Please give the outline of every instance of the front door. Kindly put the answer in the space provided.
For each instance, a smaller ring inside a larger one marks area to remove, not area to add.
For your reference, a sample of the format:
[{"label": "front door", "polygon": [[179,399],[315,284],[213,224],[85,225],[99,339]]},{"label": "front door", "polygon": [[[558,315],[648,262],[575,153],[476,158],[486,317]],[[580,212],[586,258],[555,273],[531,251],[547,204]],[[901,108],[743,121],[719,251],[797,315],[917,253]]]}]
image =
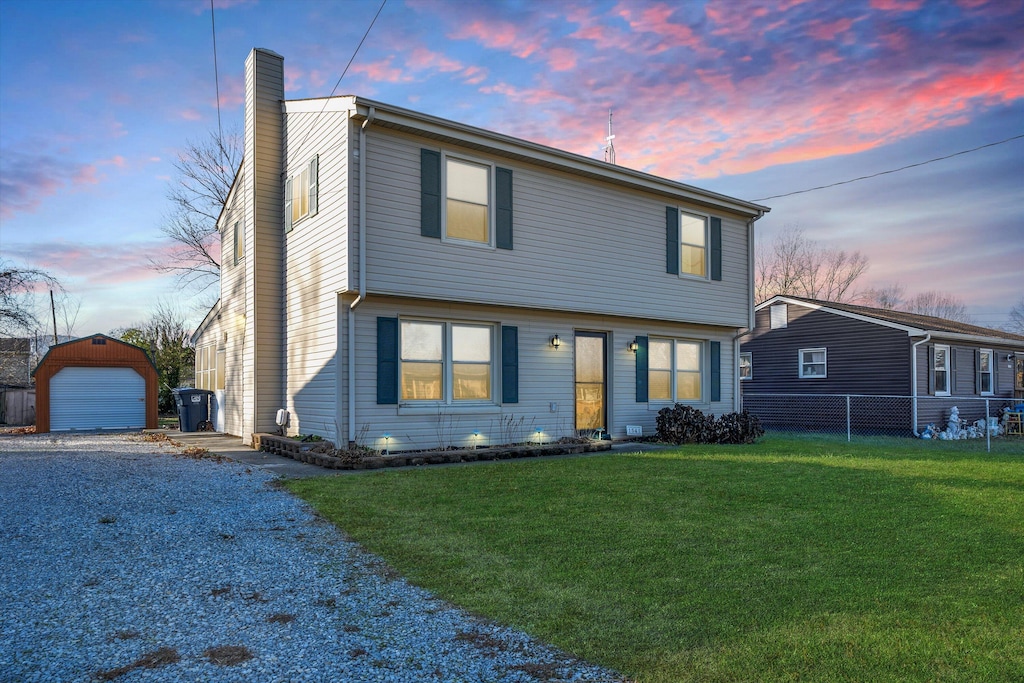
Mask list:
[{"label": "front door", "polygon": [[604,430],[606,426],[606,356],[607,334],[599,332],[575,332],[575,425],[577,430]]}]

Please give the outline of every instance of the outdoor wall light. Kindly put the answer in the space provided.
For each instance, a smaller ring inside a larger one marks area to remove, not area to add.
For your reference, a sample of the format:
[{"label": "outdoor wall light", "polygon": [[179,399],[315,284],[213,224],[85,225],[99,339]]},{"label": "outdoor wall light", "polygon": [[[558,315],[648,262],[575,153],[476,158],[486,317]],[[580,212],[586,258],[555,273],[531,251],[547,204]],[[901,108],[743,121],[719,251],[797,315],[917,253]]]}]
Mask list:
[{"label": "outdoor wall light", "polygon": [[560,348],[561,342],[560,337],[556,334],[551,337],[550,342],[551,346],[556,349]]},{"label": "outdoor wall light", "polygon": [[635,339],[628,343],[628,350],[631,352],[636,353],[639,347],[639,345],[636,339]]},{"label": "outdoor wall light", "polygon": [[386,433],[381,436],[384,438],[385,442],[385,446],[384,453],[385,455],[389,454],[389,443],[391,436],[390,434]]}]

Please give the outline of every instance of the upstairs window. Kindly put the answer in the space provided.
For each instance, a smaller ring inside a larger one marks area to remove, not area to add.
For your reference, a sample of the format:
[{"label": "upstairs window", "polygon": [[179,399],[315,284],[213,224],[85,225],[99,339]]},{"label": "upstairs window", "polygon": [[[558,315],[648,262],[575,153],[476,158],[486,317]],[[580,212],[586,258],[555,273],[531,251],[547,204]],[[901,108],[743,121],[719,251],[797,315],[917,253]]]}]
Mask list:
[{"label": "upstairs window", "polygon": [[691,275],[703,278],[707,276],[707,217],[688,213],[680,211],[680,273],[686,275]]},{"label": "upstairs window", "polygon": [[799,350],[799,378],[827,378],[827,373],[826,352],[826,348],[813,348]]},{"label": "upstairs window", "polygon": [[491,169],[489,165],[470,162],[449,156],[445,158],[445,238],[473,242],[487,245],[491,245],[491,215],[490,206],[491,184]]},{"label": "upstairs window", "polygon": [[235,221],[233,228],[233,251],[234,257],[233,264],[236,265],[244,258],[244,236],[242,226],[240,221]]},{"label": "upstairs window", "polygon": [[316,214],[318,209],[318,156],[314,156],[302,170],[287,178],[284,195],[285,203],[284,209],[285,217],[285,232],[289,232],[300,220]]}]

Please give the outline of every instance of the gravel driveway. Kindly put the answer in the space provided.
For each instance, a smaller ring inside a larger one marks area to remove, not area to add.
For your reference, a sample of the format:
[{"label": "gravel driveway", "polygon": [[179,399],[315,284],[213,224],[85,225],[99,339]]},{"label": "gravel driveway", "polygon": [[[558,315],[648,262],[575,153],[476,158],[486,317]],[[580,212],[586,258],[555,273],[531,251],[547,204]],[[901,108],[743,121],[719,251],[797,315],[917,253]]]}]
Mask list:
[{"label": "gravel driveway", "polygon": [[435,681],[452,682],[619,681],[621,677],[572,658],[519,632],[482,622],[394,576],[387,567],[314,515],[304,503],[273,486],[271,474],[233,462],[182,457],[171,446],[143,441],[140,435],[44,435],[0,439],[0,681]]}]

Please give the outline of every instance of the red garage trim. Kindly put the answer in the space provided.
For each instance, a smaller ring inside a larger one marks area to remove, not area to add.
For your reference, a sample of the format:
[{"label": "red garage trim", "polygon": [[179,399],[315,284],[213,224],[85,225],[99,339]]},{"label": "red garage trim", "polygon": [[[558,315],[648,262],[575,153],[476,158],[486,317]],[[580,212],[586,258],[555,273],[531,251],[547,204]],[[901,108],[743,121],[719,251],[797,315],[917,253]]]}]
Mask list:
[{"label": "red garage trim", "polygon": [[36,382],[36,433],[50,432],[50,381],[58,372],[66,367],[93,367],[110,368],[125,367],[134,369],[145,381],[146,406],[145,419],[147,429],[157,428],[158,386],[158,374],[155,366],[145,350],[140,347],[100,334],[52,346],[33,372]]}]

